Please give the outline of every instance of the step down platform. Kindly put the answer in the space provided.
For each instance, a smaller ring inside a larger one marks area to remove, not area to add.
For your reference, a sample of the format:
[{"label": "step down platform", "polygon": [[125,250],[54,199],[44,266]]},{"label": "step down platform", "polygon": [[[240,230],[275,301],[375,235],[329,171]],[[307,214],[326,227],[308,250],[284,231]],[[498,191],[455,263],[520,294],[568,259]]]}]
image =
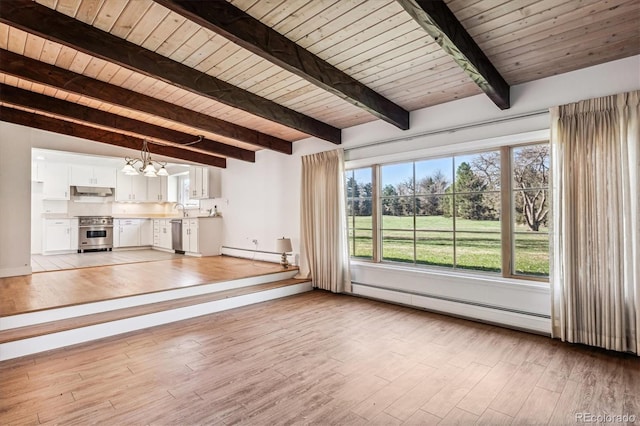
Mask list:
[{"label": "step down platform", "polygon": [[142,329],[288,296],[312,290],[311,281],[292,278],[296,271],[268,275],[170,290],[150,294],[132,296],[109,301],[95,302],[69,307],[58,308],[0,318],[0,361],[6,360]]}]

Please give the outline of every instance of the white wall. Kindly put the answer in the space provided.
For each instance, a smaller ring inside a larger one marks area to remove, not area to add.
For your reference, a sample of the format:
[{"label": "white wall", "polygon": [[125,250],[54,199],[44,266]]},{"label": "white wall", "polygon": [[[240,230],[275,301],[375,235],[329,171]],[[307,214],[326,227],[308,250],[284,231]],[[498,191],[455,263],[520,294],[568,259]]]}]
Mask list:
[{"label": "white wall", "polygon": [[31,240],[30,235],[31,175],[31,148],[30,129],[21,126],[0,122],[0,277],[31,274],[30,257]]},{"label": "white wall", "polygon": [[[501,112],[484,94],[412,112],[410,130],[402,131],[380,120],[343,130],[343,146],[347,151],[347,167],[357,167],[376,163],[405,160],[462,151],[475,150],[517,142],[541,140],[548,137],[549,117],[547,108],[585,99],[640,89],[640,55],[605,64],[516,86],[511,89],[512,108]],[[354,293],[544,333],[549,331],[550,298],[548,284],[453,272],[447,273],[355,262],[351,269],[354,282]],[[230,161],[227,170],[223,171],[223,196],[228,199],[225,214],[225,246],[253,249],[252,239],[259,239],[259,250],[273,250],[276,237],[284,236],[291,237],[295,253],[299,252],[299,197],[301,155],[335,149],[334,145],[311,138],[294,143],[294,155],[290,156],[269,152],[258,152],[255,164]]]},{"label": "white wall", "polygon": [[258,251],[275,251],[276,238],[291,237],[294,250],[294,259],[299,252],[301,156],[336,148],[334,144],[314,139],[293,144],[293,154],[289,156],[271,151],[265,150],[256,152],[256,163],[250,163],[231,159],[227,159],[227,169],[222,171],[222,199],[218,206],[224,217],[224,246],[245,249],[256,249],[251,240],[258,240]]}]

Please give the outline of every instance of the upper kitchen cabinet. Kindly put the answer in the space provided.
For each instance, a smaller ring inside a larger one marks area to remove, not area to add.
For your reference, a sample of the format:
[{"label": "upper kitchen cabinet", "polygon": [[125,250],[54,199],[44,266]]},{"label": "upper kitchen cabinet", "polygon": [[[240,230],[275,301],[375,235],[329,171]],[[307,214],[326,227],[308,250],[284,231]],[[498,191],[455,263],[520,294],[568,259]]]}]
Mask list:
[{"label": "upper kitchen cabinet", "polygon": [[152,177],[147,179],[147,200],[151,202],[168,202],[168,177],[164,176],[158,176],[154,178]]},{"label": "upper kitchen cabinet", "polygon": [[190,197],[192,199],[200,199],[217,198],[221,196],[220,173],[218,169],[201,166],[190,166],[189,173]]},{"label": "upper kitchen cabinet", "polygon": [[107,187],[112,188],[116,187],[117,180],[116,175],[116,168],[96,166],[75,165],[71,165],[71,170],[70,185],[75,186],[102,187]]},{"label": "upper kitchen cabinet", "polygon": [[43,183],[43,200],[70,200],[70,195],[69,170],[70,168],[68,164],[51,162],[47,163],[38,162],[38,174]]},{"label": "upper kitchen cabinet", "polygon": [[147,202],[147,180],[151,179],[153,178],[148,178],[142,175],[127,175],[118,171],[117,176],[115,198],[115,202]]}]

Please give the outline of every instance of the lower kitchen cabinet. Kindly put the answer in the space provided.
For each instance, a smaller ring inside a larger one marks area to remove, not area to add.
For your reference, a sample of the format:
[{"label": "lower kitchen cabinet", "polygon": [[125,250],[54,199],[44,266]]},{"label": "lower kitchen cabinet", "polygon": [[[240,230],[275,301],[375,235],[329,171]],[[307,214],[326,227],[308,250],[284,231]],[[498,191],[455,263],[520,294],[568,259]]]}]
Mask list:
[{"label": "lower kitchen cabinet", "polygon": [[73,252],[77,251],[78,243],[78,219],[45,219],[43,229],[43,254],[51,254],[65,252]]},{"label": "lower kitchen cabinet", "polygon": [[153,247],[162,249],[171,250],[172,248],[172,233],[171,224],[169,219],[154,219],[153,222]]},{"label": "lower kitchen cabinet", "polygon": [[220,254],[220,248],[222,244],[222,218],[218,217],[204,217],[200,218],[187,218],[182,221],[182,241],[184,253],[199,256],[212,256]]},{"label": "lower kitchen cabinet", "polygon": [[113,242],[114,248],[135,247],[148,246],[152,245],[152,224],[150,219],[114,219],[114,225]]},{"label": "lower kitchen cabinet", "polygon": [[141,219],[140,228],[140,246],[152,246],[153,242],[153,221],[149,219]]}]

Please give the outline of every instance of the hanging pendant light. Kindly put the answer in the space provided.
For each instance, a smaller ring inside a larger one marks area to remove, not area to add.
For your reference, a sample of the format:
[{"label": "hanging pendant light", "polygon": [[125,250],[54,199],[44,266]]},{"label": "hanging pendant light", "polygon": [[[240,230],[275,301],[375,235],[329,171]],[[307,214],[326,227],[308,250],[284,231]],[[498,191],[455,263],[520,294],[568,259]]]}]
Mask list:
[{"label": "hanging pendant light", "polygon": [[[126,163],[122,169],[122,172],[127,175],[137,175],[141,173],[146,177],[167,176],[169,175],[165,167],[167,162],[160,162],[152,160],[150,151],[149,150],[146,138],[143,142],[140,158],[131,158],[125,157],[125,161]],[[140,167],[136,168],[136,163],[141,163]],[[156,170],[156,166],[161,169]]]}]

